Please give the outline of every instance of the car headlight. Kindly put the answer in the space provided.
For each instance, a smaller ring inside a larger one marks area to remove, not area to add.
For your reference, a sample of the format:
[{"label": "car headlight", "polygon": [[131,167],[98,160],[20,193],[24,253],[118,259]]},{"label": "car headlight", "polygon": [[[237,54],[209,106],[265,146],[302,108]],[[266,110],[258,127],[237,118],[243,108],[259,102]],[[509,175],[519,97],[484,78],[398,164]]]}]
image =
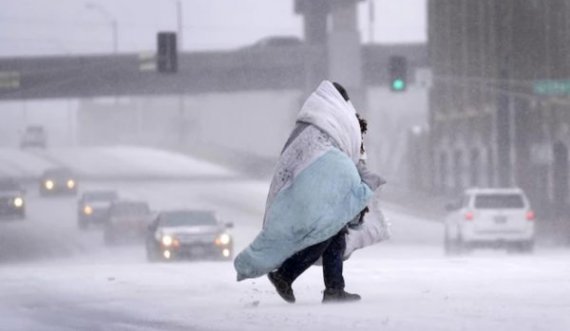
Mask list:
[{"label": "car headlight", "polygon": [[223,249],[222,254],[223,256],[227,258],[228,257],[230,257],[231,253],[231,251],[230,250],[226,248],[227,249]]},{"label": "car headlight", "polygon": [[54,188],[54,182],[51,180],[46,180],[44,184],[44,185],[46,189],[51,190]]},{"label": "car headlight", "polygon": [[24,202],[24,201],[21,197],[17,197],[13,200],[14,206],[18,207],[18,208],[23,206]]},{"label": "car headlight", "polygon": [[85,206],[83,210],[84,214],[89,215],[90,215],[94,212],[93,211],[92,207],[87,205],[88,206]]},{"label": "car headlight", "polygon": [[226,233],[224,233],[220,235],[216,241],[218,243],[222,245],[226,245],[230,243],[231,239],[230,235]]},{"label": "car headlight", "polygon": [[70,179],[70,180],[67,181],[67,186],[69,189],[73,189],[74,188],[76,184],[75,181]]},{"label": "car headlight", "polygon": [[167,235],[166,235],[162,237],[161,241],[164,246],[171,246],[173,243],[173,238],[171,236]]}]

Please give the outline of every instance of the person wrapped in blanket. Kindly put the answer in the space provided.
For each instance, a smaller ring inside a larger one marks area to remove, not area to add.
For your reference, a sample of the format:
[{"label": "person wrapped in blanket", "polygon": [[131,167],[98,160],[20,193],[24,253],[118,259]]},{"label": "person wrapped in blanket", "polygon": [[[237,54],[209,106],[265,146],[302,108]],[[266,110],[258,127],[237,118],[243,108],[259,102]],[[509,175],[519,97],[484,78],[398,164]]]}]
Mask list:
[{"label": "person wrapped in blanket", "polygon": [[346,246],[347,227],[358,227],[361,223],[374,191],[384,183],[383,179],[369,171],[362,159],[365,154],[361,136],[366,130],[366,121],[359,120],[346,90],[339,84],[324,80],[307,99],[297,117],[296,126],[287,141],[279,158],[269,191],[262,230],[250,245],[237,255],[234,261],[238,281],[259,277],[266,274],[278,293],[286,302],[294,303],[296,299],[291,285],[300,275],[318,260],[322,261],[325,286],[322,303],[361,300],[359,295],[346,292],[343,274],[343,257]]}]

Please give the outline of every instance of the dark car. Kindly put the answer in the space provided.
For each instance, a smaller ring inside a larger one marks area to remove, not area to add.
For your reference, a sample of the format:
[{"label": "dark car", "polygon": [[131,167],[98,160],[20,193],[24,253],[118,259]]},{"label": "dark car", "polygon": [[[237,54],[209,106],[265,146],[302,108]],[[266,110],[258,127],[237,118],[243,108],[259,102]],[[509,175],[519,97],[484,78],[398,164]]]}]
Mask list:
[{"label": "dark car", "polygon": [[78,202],[78,225],[80,229],[86,229],[91,225],[99,225],[104,224],[108,221],[111,204],[115,201],[119,199],[117,192],[112,190],[95,190],[93,191],[84,191]]},{"label": "dark car", "polygon": [[0,219],[25,219],[25,202],[24,191],[17,181],[13,179],[9,178],[0,178]]},{"label": "dark car", "polygon": [[120,200],[112,203],[109,210],[109,216],[104,229],[104,242],[108,245],[137,241],[142,243],[144,240],[146,229],[152,220],[152,214],[148,203],[141,201],[134,201]]},{"label": "dark car", "polygon": [[20,148],[27,148],[31,147],[46,148],[47,144],[47,137],[43,126],[28,126],[24,132],[21,137],[20,144]]},{"label": "dark car", "polygon": [[76,177],[72,171],[66,168],[52,168],[45,170],[40,179],[39,189],[41,196],[54,195],[76,195],[77,193],[78,185]]},{"label": "dark car", "polygon": [[148,261],[169,260],[184,258],[210,258],[231,260],[233,256],[233,239],[226,229],[233,227],[232,223],[224,224],[218,219],[213,211],[190,210],[162,211],[149,227],[146,238],[146,249]]}]

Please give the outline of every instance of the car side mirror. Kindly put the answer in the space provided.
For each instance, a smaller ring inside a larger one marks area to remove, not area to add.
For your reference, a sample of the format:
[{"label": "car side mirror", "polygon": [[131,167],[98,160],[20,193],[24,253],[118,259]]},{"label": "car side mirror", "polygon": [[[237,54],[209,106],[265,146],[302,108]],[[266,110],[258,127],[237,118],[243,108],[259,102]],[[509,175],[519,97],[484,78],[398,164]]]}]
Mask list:
[{"label": "car side mirror", "polygon": [[233,222],[229,222],[225,224],[225,227],[229,229],[232,229],[234,226]]}]

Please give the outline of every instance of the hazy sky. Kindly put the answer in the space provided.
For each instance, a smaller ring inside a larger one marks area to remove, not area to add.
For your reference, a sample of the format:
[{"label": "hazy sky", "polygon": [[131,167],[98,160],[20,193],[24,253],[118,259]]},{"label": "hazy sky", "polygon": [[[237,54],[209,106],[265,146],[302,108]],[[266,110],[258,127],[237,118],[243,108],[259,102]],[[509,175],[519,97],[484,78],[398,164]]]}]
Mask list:
[{"label": "hazy sky", "polygon": [[[36,55],[49,54],[107,53],[112,51],[112,36],[110,18],[95,10],[86,8],[88,3],[98,4],[117,20],[119,28],[119,52],[133,52],[154,50],[156,31],[176,29],[176,0],[0,0],[0,56]],[[184,24],[184,50],[226,49],[250,44],[263,37],[271,35],[302,35],[302,19],[293,13],[293,0],[182,0]],[[375,41],[385,43],[426,41],[426,0],[375,0]],[[368,2],[363,2],[359,7],[361,35],[364,42],[368,42]]]}]

